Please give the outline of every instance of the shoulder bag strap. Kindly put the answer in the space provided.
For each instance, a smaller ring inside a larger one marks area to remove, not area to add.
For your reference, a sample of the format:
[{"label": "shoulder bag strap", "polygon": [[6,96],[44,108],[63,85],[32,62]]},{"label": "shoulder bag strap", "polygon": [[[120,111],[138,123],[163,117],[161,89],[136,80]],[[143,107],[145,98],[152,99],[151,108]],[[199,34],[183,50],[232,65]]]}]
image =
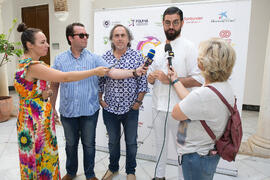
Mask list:
[{"label": "shoulder bag strap", "polygon": [[[233,108],[231,106],[224,97],[215,87],[211,86],[204,86],[210,88],[216,95],[217,93],[217,95],[227,107],[232,114],[233,112]],[[215,141],[216,141],[216,137],[213,132],[210,128],[206,123],[204,120],[200,120],[201,123],[204,128],[210,137]],[[235,104],[236,102],[236,97],[235,99]]]}]

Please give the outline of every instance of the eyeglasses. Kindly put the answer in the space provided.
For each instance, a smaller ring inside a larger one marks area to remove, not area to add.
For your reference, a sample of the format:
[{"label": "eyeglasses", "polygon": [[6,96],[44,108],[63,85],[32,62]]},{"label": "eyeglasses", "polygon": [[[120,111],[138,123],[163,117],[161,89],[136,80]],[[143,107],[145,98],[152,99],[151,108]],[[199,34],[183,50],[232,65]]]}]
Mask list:
[{"label": "eyeglasses", "polygon": [[80,39],[83,39],[85,36],[88,40],[89,36],[89,34],[85,33],[86,34],[82,33],[78,33],[80,34],[75,34],[71,35],[74,36],[78,35]]},{"label": "eyeglasses", "polygon": [[169,27],[170,25],[171,27],[171,23],[173,26],[177,26],[181,23],[180,22],[179,20],[175,20],[172,22],[168,20],[166,20],[165,19],[164,24]]}]

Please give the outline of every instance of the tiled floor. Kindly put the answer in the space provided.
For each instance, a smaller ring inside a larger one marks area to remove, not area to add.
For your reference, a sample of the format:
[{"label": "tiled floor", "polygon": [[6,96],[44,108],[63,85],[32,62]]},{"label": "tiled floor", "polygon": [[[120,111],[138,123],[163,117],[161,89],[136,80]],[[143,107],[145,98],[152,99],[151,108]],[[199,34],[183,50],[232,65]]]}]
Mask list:
[{"label": "tiled floor", "polygon": [[[19,169],[19,162],[17,146],[16,123],[16,118],[12,118],[6,122],[0,123],[0,180],[20,180]],[[221,174],[216,174],[214,178],[216,180],[270,180],[270,159],[266,159],[260,158],[241,155],[238,155],[236,162],[236,166],[238,169],[238,176],[234,177]],[[258,113],[256,112],[243,111],[242,117],[243,121],[244,135],[243,140],[245,140],[251,135],[255,133],[258,116]],[[155,162],[138,159],[137,162],[136,175],[138,180],[150,180],[154,173]],[[62,126],[57,126],[56,130],[59,149],[61,174],[62,176],[66,173],[65,170],[65,143],[63,130]],[[96,156],[95,171],[98,178],[102,177],[106,170],[108,165],[108,153],[99,151],[97,151]],[[167,165],[166,180],[177,180],[177,167],[171,165]],[[79,168],[76,180],[84,180],[85,178],[83,173],[82,158],[82,148],[80,144],[79,149]],[[126,179],[124,164],[125,162],[125,158],[123,155],[120,160],[120,174],[113,179],[116,180],[122,180]]]}]

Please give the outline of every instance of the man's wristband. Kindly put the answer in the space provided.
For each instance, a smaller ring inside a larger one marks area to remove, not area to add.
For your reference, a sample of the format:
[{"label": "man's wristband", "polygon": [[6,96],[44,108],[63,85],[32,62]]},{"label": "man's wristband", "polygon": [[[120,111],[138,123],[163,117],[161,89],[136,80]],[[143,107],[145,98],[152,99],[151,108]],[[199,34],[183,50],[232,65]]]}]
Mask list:
[{"label": "man's wristband", "polygon": [[136,70],[135,68],[133,72],[132,72],[134,77],[139,77],[139,76],[136,71]]},{"label": "man's wristband", "polygon": [[135,102],[136,103],[140,104],[141,106],[142,103],[143,102],[136,99]]},{"label": "man's wristband", "polygon": [[173,85],[179,81],[179,78],[175,79],[172,83],[172,85]]}]

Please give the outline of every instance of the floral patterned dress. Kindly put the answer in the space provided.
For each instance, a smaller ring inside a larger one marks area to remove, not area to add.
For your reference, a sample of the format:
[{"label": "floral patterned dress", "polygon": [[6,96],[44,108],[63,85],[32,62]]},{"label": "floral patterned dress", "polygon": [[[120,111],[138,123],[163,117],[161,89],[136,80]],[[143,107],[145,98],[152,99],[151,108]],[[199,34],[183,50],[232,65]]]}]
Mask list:
[{"label": "floral patterned dress", "polygon": [[15,76],[14,86],[20,98],[18,119],[17,120],[17,126],[19,153],[20,166],[21,180],[56,180],[60,179],[60,173],[57,142],[55,130],[55,122],[52,115],[52,110],[50,102],[42,98],[42,91],[46,89],[47,81],[41,80],[27,81],[25,78],[26,72],[30,64],[44,63],[40,61],[34,61],[30,58],[19,61],[19,64]]}]

